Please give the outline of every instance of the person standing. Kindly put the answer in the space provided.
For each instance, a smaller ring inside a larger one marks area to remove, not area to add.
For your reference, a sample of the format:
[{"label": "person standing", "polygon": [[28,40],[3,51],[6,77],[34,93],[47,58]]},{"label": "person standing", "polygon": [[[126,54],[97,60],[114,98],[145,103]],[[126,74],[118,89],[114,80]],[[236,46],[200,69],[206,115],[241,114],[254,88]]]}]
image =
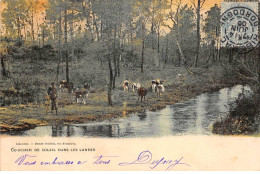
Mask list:
[{"label": "person standing", "polygon": [[56,115],[57,113],[57,108],[58,110],[56,103],[57,95],[57,91],[55,85],[55,84],[53,81],[50,86],[51,87],[49,87],[47,92],[50,97],[51,101],[51,112],[54,110],[56,110]]}]

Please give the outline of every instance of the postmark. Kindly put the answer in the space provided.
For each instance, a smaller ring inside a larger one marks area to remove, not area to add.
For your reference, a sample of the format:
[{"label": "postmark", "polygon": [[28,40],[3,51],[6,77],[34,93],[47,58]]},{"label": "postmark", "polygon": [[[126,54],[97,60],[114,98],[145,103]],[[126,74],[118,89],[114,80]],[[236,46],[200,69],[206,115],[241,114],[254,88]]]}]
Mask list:
[{"label": "postmark", "polygon": [[220,20],[221,26],[221,46],[224,47],[237,48],[249,50],[255,48],[258,44],[258,34],[259,18],[257,14],[257,9],[258,3],[254,2],[223,2],[221,5],[222,11],[222,15]]}]

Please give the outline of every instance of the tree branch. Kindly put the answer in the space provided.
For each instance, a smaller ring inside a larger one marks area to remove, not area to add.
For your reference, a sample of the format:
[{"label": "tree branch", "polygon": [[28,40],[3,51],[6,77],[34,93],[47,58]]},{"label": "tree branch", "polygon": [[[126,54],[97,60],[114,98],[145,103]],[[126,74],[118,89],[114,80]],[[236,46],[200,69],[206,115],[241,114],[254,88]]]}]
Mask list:
[{"label": "tree branch", "polygon": [[207,0],[202,0],[201,3],[200,9],[201,8],[202,8],[204,4],[206,1]]},{"label": "tree branch", "polygon": [[190,1],[194,7],[196,10],[197,8],[195,1],[196,0],[190,0]]}]

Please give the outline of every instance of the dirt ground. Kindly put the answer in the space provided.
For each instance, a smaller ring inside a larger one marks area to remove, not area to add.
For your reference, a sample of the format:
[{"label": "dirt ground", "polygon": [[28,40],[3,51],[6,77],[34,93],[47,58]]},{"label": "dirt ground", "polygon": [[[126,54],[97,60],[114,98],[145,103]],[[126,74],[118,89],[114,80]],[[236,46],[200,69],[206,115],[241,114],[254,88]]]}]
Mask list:
[{"label": "dirt ground", "polygon": [[[196,69],[193,71],[201,73],[198,75],[191,75],[185,74],[183,79],[178,79],[176,74],[171,74],[172,79],[165,79],[165,91],[160,98],[157,98],[156,94],[151,91],[151,80],[142,81],[142,85],[148,89],[148,93],[145,102],[137,102],[138,97],[137,93],[130,91],[125,93],[119,83],[113,93],[113,100],[114,106],[112,107],[107,104],[107,94],[106,90],[96,89],[94,93],[89,94],[86,105],[80,103],[76,105],[74,95],[63,91],[58,93],[58,114],[52,113],[50,111],[50,107],[46,100],[45,103],[35,104],[31,103],[26,105],[11,105],[7,107],[0,107],[0,129],[1,133],[15,131],[27,130],[38,126],[49,125],[60,123],[64,124],[77,123],[84,123],[90,121],[97,121],[105,119],[110,119],[114,117],[118,117],[127,116],[131,113],[141,111],[147,109],[154,111],[164,108],[169,105],[187,100],[205,92],[215,91],[225,87],[230,87],[240,83],[237,81],[225,80],[220,76],[212,78],[212,76],[215,72],[210,71],[207,69]],[[204,73],[204,77],[200,76]],[[169,76],[164,76],[168,78]]]}]

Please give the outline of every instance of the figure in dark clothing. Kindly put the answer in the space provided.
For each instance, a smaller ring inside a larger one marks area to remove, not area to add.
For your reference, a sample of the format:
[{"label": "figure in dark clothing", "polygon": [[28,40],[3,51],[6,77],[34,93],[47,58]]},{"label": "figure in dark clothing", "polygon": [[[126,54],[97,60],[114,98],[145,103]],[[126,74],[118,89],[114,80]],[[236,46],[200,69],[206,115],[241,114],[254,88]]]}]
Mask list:
[{"label": "figure in dark clothing", "polygon": [[54,110],[56,110],[56,115],[57,113],[57,109],[58,109],[56,105],[57,93],[57,91],[54,83],[51,83],[50,87],[49,87],[47,92],[50,97],[51,101],[51,112]]}]

